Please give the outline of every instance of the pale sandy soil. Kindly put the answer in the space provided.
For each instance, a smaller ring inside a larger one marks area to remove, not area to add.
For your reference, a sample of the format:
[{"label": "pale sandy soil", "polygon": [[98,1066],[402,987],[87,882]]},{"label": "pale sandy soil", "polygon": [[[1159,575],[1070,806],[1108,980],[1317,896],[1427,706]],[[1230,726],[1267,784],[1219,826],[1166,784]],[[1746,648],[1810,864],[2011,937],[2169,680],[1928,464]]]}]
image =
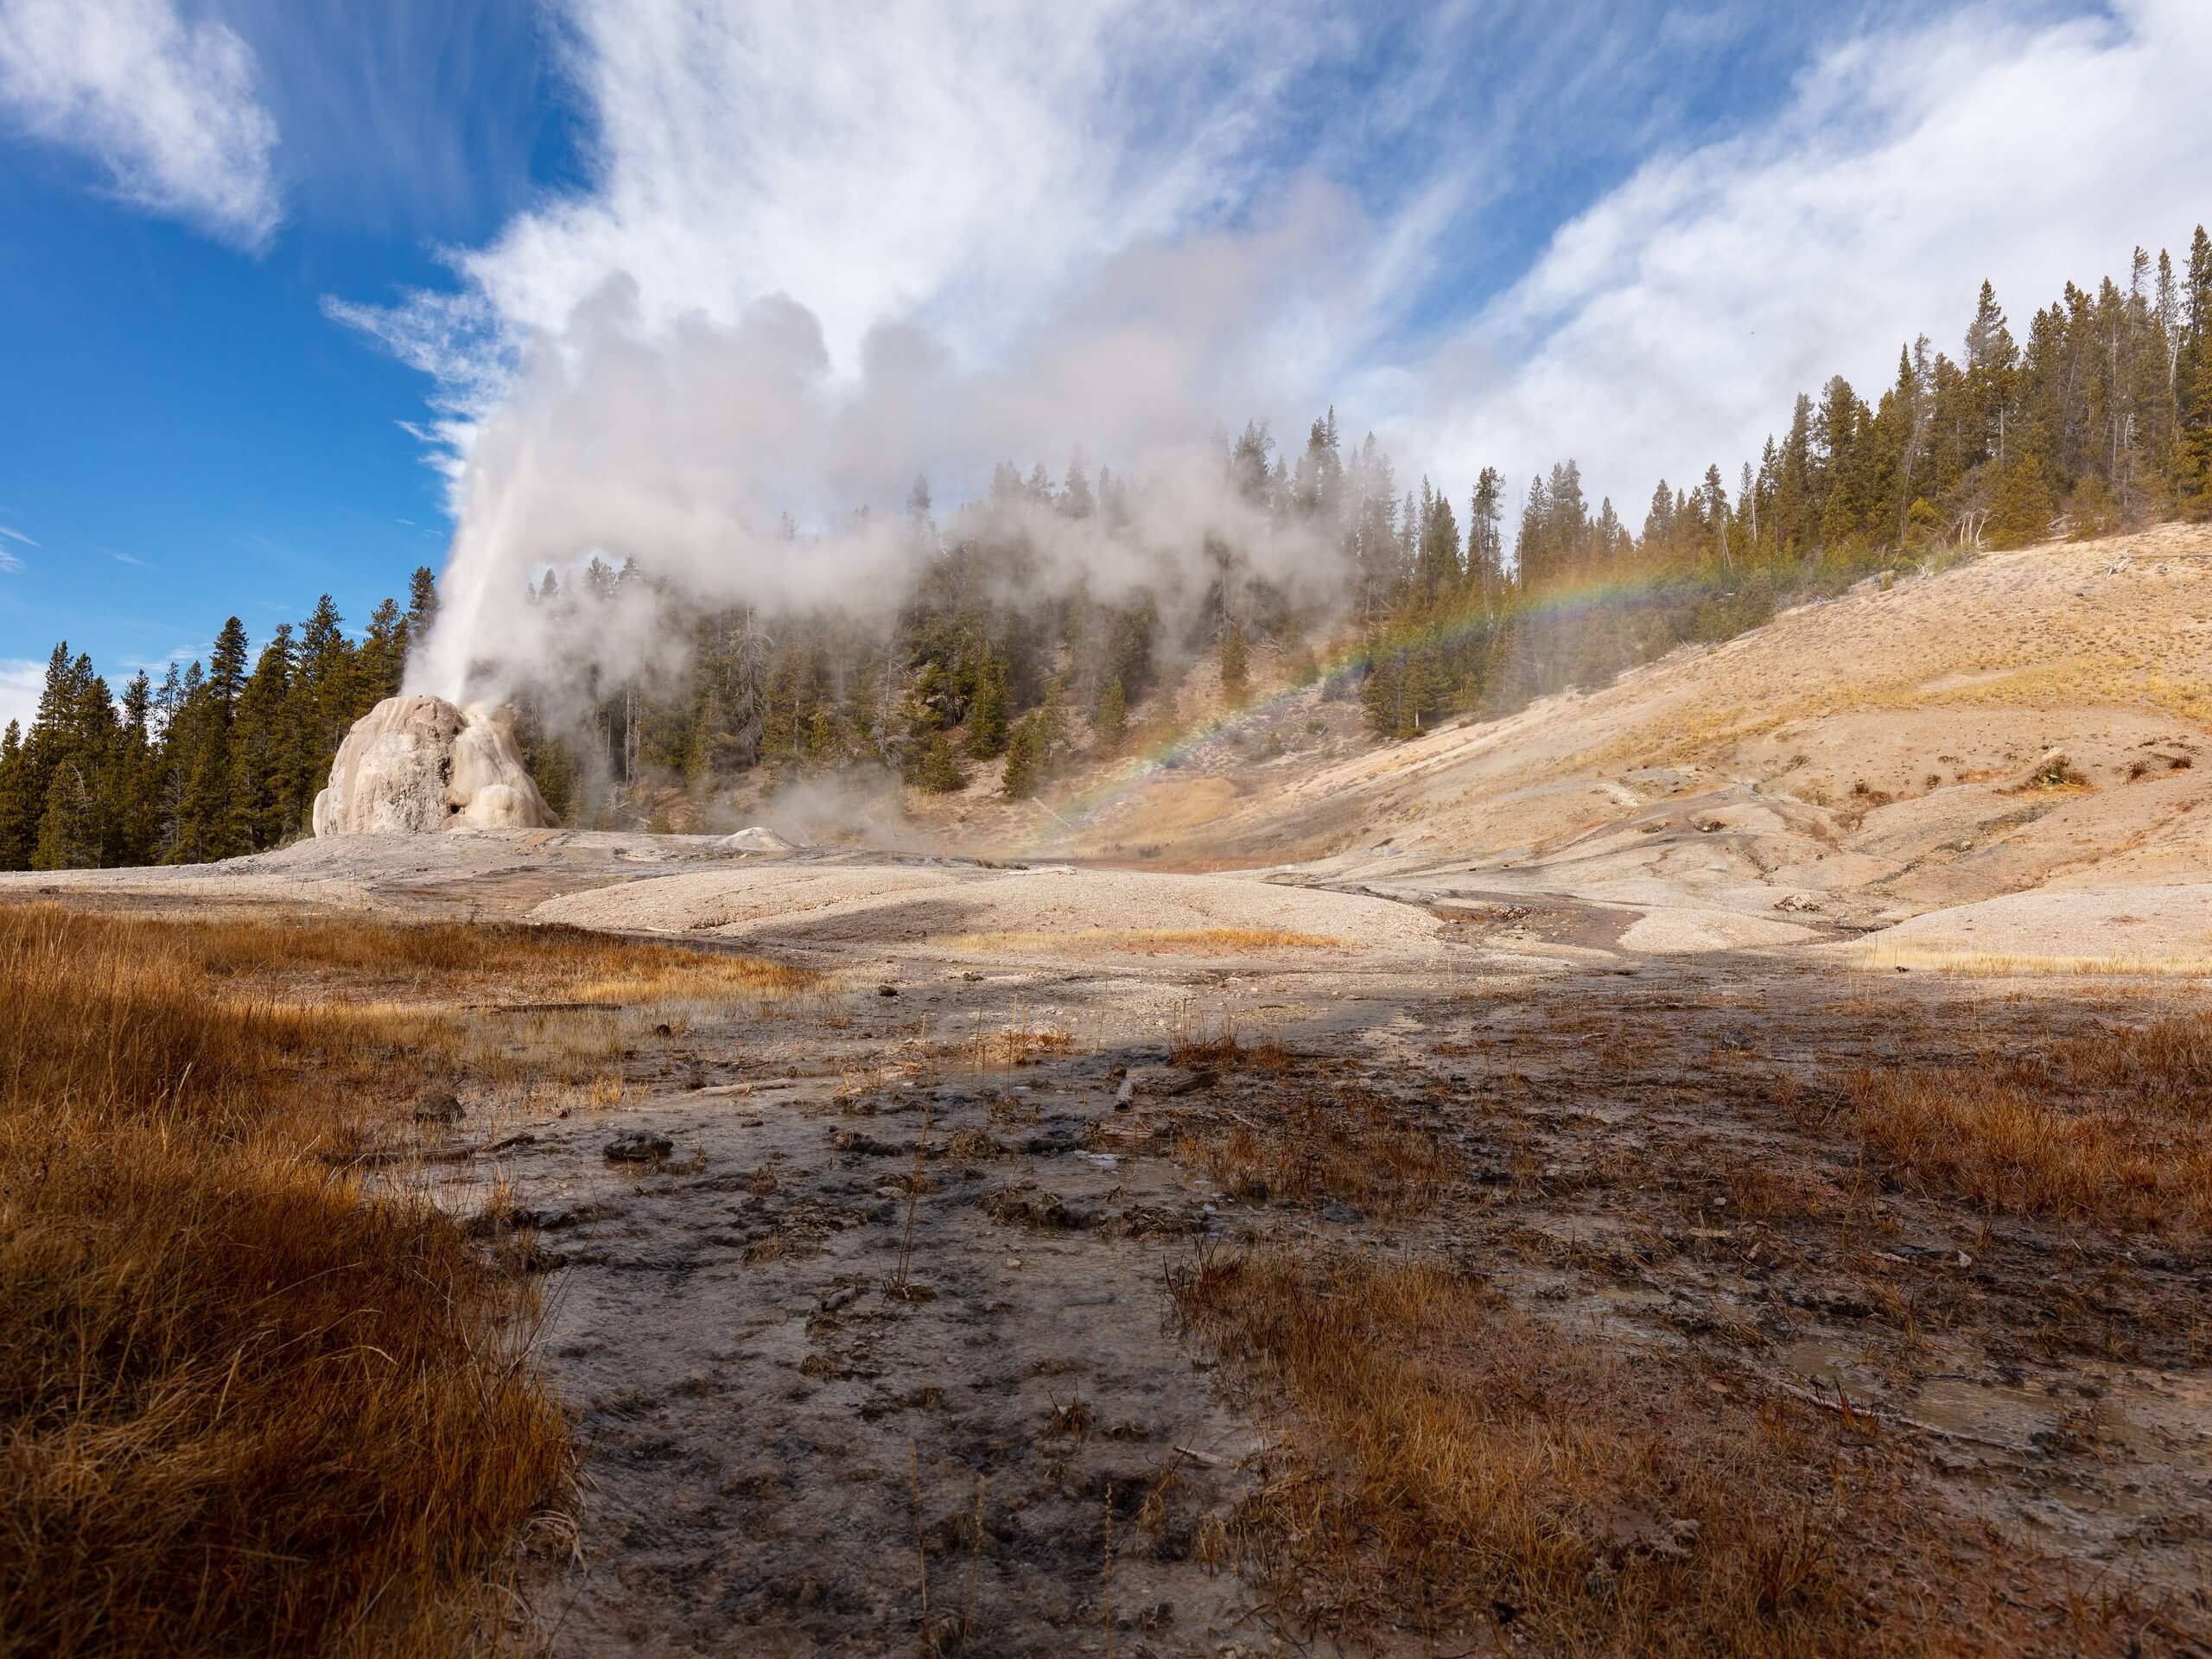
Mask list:
[{"label": "pale sandy soil", "polygon": [[[1262,764],[1242,758],[1232,730],[1170,768],[1136,763],[1118,788],[1078,787],[1070,830],[1038,820],[1039,847],[1125,856],[1143,846],[1170,860],[1300,860],[1294,878],[1433,899],[1460,893],[1576,898],[1628,910],[1630,949],[1665,950],[1812,942],[1838,925],[1856,930],[2035,888],[2096,889],[2149,885],[2186,909],[2179,887],[2212,876],[2212,529],[2167,525],[2137,536],[2000,553],[1933,576],[1869,582],[1716,648],[1688,648],[1598,691],[1562,695],[1503,720],[1463,721],[1404,744],[1376,746],[1345,737],[1344,712],[1310,690],[1255,712],[1255,732],[1289,733],[1293,752]],[[2047,911],[2008,909],[2014,934],[2041,913],[2046,937],[2016,937],[2012,949],[2073,957],[2064,900]],[[2029,779],[2039,757],[2061,749],[2081,782],[2053,789]],[[1303,720],[1318,711],[1334,724],[1311,751],[1295,747]]]}]

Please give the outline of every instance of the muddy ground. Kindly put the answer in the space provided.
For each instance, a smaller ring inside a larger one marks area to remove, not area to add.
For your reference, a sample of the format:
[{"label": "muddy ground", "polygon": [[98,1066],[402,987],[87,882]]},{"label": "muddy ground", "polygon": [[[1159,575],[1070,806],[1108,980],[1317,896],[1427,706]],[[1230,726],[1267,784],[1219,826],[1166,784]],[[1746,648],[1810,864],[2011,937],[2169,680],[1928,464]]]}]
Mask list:
[{"label": "muddy ground", "polygon": [[[1928,1490],[2070,1586],[2123,1591],[2166,1632],[2211,1630],[2212,1262],[2199,1245],[2049,1227],[1899,1188],[1867,1164],[1844,1120],[1847,1077],[1859,1065],[1961,1064],[2145,1015],[2139,995],[1859,975],[1725,955],[1459,981],[1150,962],[1042,969],[893,957],[763,1016],[676,1025],[622,1060],[623,1099],[528,1120],[480,1100],[454,1135],[464,1208],[497,1176],[556,1294],[540,1356],[579,1419],[586,1478],[575,1557],[541,1582],[537,1608],[561,1652],[786,1653],[950,1651],[1192,1654],[1274,1650],[1303,1637],[1234,1567],[1237,1505],[1267,1478],[1271,1423],[1217,1385],[1214,1356],[1177,1335],[1165,1281],[1198,1251],[1270,1241],[1438,1255],[1471,1269],[1545,1319],[1614,1344],[1692,1355],[1723,1389],[1819,1402],[1847,1433],[1888,1440]],[[1458,1170],[1427,1213],[1390,1222],[1315,1190],[1223,1192],[1192,1147],[1354,1096],[1438,1136]],[[1466,1651],[1465,1638],[1371,1632],[1408,1652]],[[665,1139],[659,1161],[611,1161],[618,1135]]]}]

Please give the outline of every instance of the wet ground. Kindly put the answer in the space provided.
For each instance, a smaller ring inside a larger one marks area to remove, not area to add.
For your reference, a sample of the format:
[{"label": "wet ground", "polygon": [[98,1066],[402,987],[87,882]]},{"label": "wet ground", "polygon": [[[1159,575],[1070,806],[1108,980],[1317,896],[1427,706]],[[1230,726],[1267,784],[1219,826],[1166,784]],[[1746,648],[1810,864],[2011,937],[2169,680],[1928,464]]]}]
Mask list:
[{"label": "wet ground", "polygon": [[[541,1573],[537,1608],[557,1651],[581,1653],[1270,1653],[1295,1642],[1230,1547],[1239,1503],[1263,1477],[1271,1424],[1232,1409],[1209,1353],[1176,1334],[1165,1281],[1197,1251],[1269,1242],[1438,1255],[1473,1270],[1551,1322],[1630,1349],[1690,1356],[1725,1389],[1813,1404],[1849,1433],[1885,1440],[1932,1496],[2075,1583],[2156,1611],[2152,1632],[2212,1630],[2212,1259],[2199,1242],[2060,1229],[1906,1190],[1869,1164],[1845,1122],[1847,1077],[1859,1065],[1961,1064],[2145,1014],[2135,995],[1858,974],[1745,955],[1497,971],[1493,954],[1455,976],[1165,963],[1021,968],[924,954],[849,968],[826,990],[740,1020],[675,1023],[622,1061],[622,1099],[529,1118],[473,1101],[454,1180],[456,1205],[480,1207],[495,1175],[512,1193],[502,1222],[555,1291],[540,1357],[580,1420],[584,1491],[574,1554]],[[1355,1103],[1446,1147],[1451,1174],[1432,1202],[1370,1213],[1323,1179],[1221,1187],[1202,1154],[1222,1135],[1298,1127],[1325,1173],[1331,1113]],[[1467,925],[1470,935],[1526,929],[1509,908]],[[645,1135],[644,1161],[615,1161],[625,1135]]]}]

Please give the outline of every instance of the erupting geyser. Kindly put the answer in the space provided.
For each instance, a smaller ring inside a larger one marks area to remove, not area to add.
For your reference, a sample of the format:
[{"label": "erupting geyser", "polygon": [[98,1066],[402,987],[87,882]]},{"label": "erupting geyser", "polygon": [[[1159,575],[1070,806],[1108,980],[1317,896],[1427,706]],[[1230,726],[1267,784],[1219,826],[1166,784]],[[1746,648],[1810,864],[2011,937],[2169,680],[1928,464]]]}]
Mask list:
[{"label": "erupting geyser", "polygon": [[327,786],[315,798],[312,824],[316,837],[348,834],[425,833],[462,828],[532,828],[556,823],[524,766],[506,710],[478,704],[464,709],[441,697],[410,694],[385,699],[356,722],[339,749]]}]

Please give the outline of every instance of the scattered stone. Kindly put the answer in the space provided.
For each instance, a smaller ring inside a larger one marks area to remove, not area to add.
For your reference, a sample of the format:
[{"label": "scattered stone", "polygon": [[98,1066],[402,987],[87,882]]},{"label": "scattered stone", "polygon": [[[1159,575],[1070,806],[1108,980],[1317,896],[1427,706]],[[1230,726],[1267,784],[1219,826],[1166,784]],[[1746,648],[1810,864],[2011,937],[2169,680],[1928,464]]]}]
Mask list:
[{"label": "scattered stone", "polygon": [[610,1162],[657,1163],[666,1160],[675,1151],[672,1141],[664,1136],[645,1131],[627,1131],[616,1135],[605,1147],[604,1154]]},{"label": "scattered stone", "polygon": [[419,1096],[413,1111],[414,1121],[419,1123],[448,1126],[459,1122],[466,1114],[457,1097],[448,1090],[429,1090]]},{"label": "scattered stone", "polygon": [[888,983],[879,984],[877,991],[879,996],[887,998],[896,997],[899,994],[896,987]]}]

